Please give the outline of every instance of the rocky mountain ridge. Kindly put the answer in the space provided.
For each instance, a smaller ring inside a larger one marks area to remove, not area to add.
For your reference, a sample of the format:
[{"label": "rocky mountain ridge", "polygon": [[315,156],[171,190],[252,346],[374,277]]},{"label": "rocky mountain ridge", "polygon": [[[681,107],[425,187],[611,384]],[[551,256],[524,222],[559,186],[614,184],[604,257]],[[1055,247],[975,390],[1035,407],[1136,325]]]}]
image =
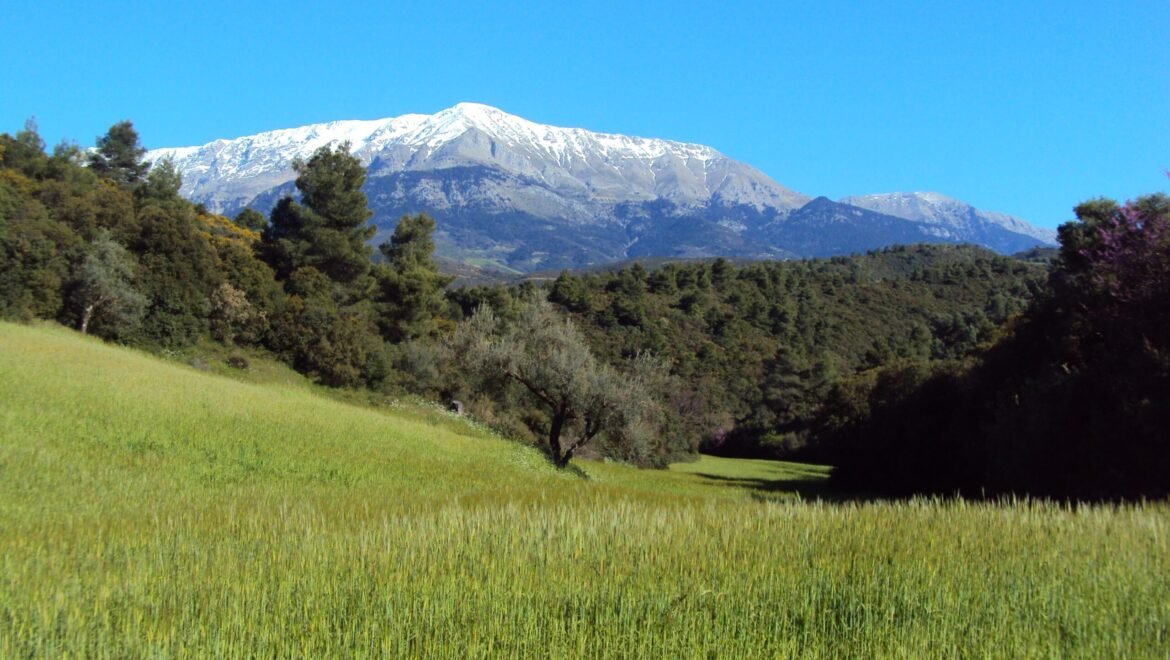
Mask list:
[{"label": "rocky mountain ridge", "polygon": [[147,153],[151,161],[171,158],[183,178],[182,194],[212,210],[231,215],[247,206],[266,212],[282,195],[294,193],[292,161],[307,157],[319,147],[346,143],[367,168],[366,190],[381,236],[389,235],[401,214],[427,211],[437,219],[436,241],[440,255],[466,263],[520,272],[552,268],[586,266],[640,256],[783,258],[845,254],[900,242],[971,242],[1009,253],[1052,241],[1042,231],[1004,214],[987,214],[940,195],[905,200],[883,196],[850,197],[838,202],[808,196],[782,186],[751,166],[730,159],[708,146],[541,125],[484,105],[464,103],[432,115],[413,114],[380,120],[339,121],[213,142],[203,146],[159,149]]}]

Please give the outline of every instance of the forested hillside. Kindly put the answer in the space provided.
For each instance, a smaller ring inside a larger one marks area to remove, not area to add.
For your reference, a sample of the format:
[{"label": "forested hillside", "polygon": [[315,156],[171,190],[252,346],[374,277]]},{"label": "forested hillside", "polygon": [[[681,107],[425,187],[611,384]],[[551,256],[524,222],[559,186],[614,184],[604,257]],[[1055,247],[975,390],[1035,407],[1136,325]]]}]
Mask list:
[{"label": "forested hillside", "polygon": [[167,160],[149,167],[132,125],[124,121],[99,138],[97,149],[87,154],[75,146],[60,145],[49,155],[32,125],[14,136],[0,135],[0,250],[5,266],[0,275],[0,316],[19,319],[47,318],[113,341],[161,349],[188,346],[208,336],[229,345],[269,349],[321,382],[330,385],[380,387],[392,380],[393,345],[409,339],[438,336],[445,306],[442,290],[447,281],[430,260],[432,221],[420,215],[404,219],[392,239],[380,247],[385,257],[374,264],[366,198],[359,190],[365,173],[344,150],[323,150],[298,165],[300,199],[285,198],[268,218],[247,210],[232,221],[179,198],[179,177]]},{"label": "forested hillside", "polygon": [[1120,205],[1101,198],[1077,206],[1077,220],[1060,228],[1061,250],[1053,265],[1048,287],[1013,325],[1010,333],[968,365],[922,365],[846,380],[830,394],[825,408],[838,412],[818,437],[839,467],[834,476],[839,485],[903,493],[962,491],[968,494],[1015,492],[1076,498],[1163,497],[1170,492],[1170,443],[1166,431],[1170,426],[1170,198],[1159,193]]},{"label": "forested hillside", "polygon": [[[650,272],[638,264],[613,272],[560,275],[549,287],[549,299],[566,311],[585,332],[593,351],[614,364],[648,351],[668,361],[679,385],[672,395],[676,412],[688,421],[689,441],[679,446],[692,449],[701,442],[708,452],[762,456],[799,455],[808,445],[821,402],[834,383],[856,374],[895,364],[964,360],[996,339],[1004,322],[1025,308],[1044,283],[1044,268],[968,246],[909,246],[847,258],[782,262],[734,263],[724,260],[662,264]],[[484,302],[506,311],[513,290],[480,287],[450,293],[467,315]]]}]

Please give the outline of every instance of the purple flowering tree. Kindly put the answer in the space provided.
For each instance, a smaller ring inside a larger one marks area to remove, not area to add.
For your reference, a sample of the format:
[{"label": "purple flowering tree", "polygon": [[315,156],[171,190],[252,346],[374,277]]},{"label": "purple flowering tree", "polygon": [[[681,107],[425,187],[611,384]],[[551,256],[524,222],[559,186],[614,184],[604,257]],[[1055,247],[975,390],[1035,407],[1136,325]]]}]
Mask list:
[{"label": "purple flowering tree", "polygon": [[1080,249],[1081,255],[1091,268],[1091,278],[1095,289],[1113,309],[1100,310],[1116,312],[1125,307],[1151,305],[1162,308],[1167,302],[1166,297],[1170,289],[1170,203],[1165,196],[1155,196],[1128,202],[1096,225],[1096,240]]}]

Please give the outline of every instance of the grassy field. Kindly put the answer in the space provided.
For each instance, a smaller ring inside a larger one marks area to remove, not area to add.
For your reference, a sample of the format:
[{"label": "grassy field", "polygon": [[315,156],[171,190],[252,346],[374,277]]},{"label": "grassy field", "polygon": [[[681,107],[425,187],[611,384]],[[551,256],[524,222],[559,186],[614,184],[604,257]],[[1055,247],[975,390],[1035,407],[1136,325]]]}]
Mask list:
[{"label": "grassy field", "polygon": [[82,338],[68,330],[0,324],[0,656],[282,656],[791,657],[1168,657],[1170,651],[1170,506],[1068,507],[1032,502],[988,504],[936,501],[885,503],[825,500],[824,467],[707,458],[657,473],[586,461],[579,471],[557,472],[536,452],[430,408],[402,405],[376,409],[345,404],[268,365],[246,373],[204,371]]}]

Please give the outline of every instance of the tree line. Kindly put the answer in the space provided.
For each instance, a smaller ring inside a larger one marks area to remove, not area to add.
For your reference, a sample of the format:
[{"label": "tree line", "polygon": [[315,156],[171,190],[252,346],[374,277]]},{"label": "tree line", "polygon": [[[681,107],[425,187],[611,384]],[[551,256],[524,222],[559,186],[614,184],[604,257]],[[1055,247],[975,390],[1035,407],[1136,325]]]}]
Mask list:
[{"label": "tree line", "polygon": [[300,199],[284,198],[268,218],[249,209],[233,220],[212,213],[179,197],[180,177],[170,162],[144,163],[145,151],[131,122],[119,122],[97,140],[97,148],[88,154],[73,145],[61,144],[48,154],[33,125],[14,135],[0,135],[0,250],[6,267],[0,275],[0,316],[20,319],[49,318],[112,341],[161,348],[188,346],[207,336],[228,344],[269,348],[301,370],[327,385],[378,387],[392,375],[391,344],[439,334],[445,283],[430,257],[429,235],[434,222],[423,215],[404,217],[392,239],[380,248],[387,258],[374,264],[366,200],[360,189],[365,172],[345,148],[323,149],[295,165]]}]

